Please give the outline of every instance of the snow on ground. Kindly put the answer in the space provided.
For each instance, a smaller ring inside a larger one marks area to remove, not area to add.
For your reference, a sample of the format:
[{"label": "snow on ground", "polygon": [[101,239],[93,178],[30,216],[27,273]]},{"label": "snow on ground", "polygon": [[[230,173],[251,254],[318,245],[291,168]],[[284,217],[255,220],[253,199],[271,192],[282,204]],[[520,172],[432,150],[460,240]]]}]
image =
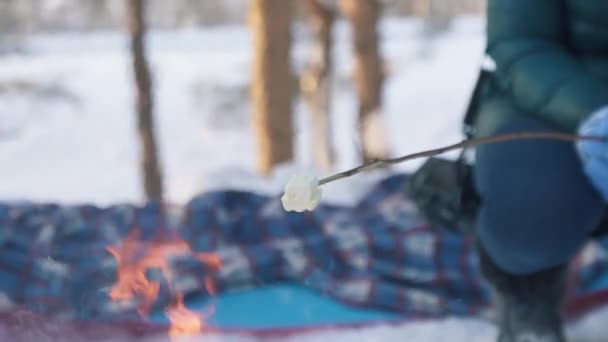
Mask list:
[{"label": "snow on ground", "polygon": [[[440,321],[415,322],[390,325],[386,324],[375,325],[368,328],[328,330],[286,336],[264,337],[254,337],[250,335],[233,333],[228,334],[206,333],[200,336],[176,338],[171,342],[323,342],[346,341],[377,342],[492,342],[496,340],[496,330],[490,323],[469,319],[460,319],[451,318]],[[151,335],[145,338],[128,336],[118,331],[112,331],[106,326],[94,333],[90,327],[84,328],[61,323],[52,323],[35,318],[28,322],[28,317],[22,317],[9,326],[0,321],[0,340],[4,341],[45,342],[82,342],[89,341],[91,336],[104,336],[103,341],[110,342],[142,341],[147,342],[168,342],[166,334]],[[568,328],[567,334],[570,342],[606,342],[606,329],[602,327],[603,323],[603,318],[608,317],[608,309],[602,313],[595,314]],[[15,337],[15,331],[20,331],[19,335]]]},{"label": "snow on ground", "polygon": [[[0,56],[0,165],[0,177],[12,181],[0,183],[0,199],[109,203],[140,200],[142,194],[138,176],[138,149],[135,137],[131,76],[126,36],[118,32],[86,35],[73,33],[35,36],[29,40],[29,55]],[[254,145],[248,118],[249,108],[247,84],[249,80],[250,38],[246,28],[238,27],[172,32],[155,32],[150,39],[150,51],[155,80],[157,125],[168,200],[180,203],[203,191],[227,186],[277,192],[295,167],[311,169],[306,126],[307,120],[305,106],[296,102],[297,163],[279,169],[272,178],[262,179],[255,175]],[[452,142],[460,138],[458,124],[481,58],[482,42],[480,20],[468,20],[433,43],[424,45],[416,31],[421,28],[413,22],[389,21],[382,26],[383,49],[389,71],[385,94],[385,111],[389,138],[395,155]],[[347,24],[337,26],[336,66],[338,75],[334,105],[335,143],[339,153],[336,171],[355,166],[356,138],[355,103],[349,78],[352,66]],[[327,187],[328,200],[352,200],[358,196],[340,196],[340,189],[360,188],[359,195],[371,181],[362,176]],[[306,60],[307,34],[300,29],[296,31],[294,67],[299,70]]]},{"label": "snow on ground", "polygon": [[[0,177],[0,200],[27,200],[69,203],[91,202],[103,205],[119,202],[142,200],[138,171],[138,151],[135,136],[130,67],[125,36],[121,33],[65,34],[33,36],[28,43],[30,54],[0,56]],[[297,161],[277,169],[271,178],[261,178],[255,174],[254,146],[248,116],[247,84],[249,79],[250,38],[245,27],[224,27],[215,29],[172,32],[154,32],[150,40],[150,50],[155,82],[157,127],[168,200],[182,204],[197,193],[227,187],[277,193],[295,168],[311,170],[305,110],[301,103],[296,104]],[[399,155],[454,142],[460,139],[459,124],[482,58],[483,42],[483,20],[469,19],[458,21],[451,31],[425,43],[419,34],[420,26],[414,22],[387,20],[382,25],[382,49],[390,72],[386,83],[384,112],[393,155]],[[289,338],[291,342],[318,341],[445,341],[448,335],[450,341],[492,341],[496,331],[490,324],[474,320],[450,320],[310,334]],[[356,104],[349,79],[352,64],[349,53],[348,27],[342,23],[337,28],[336,64],[337,74],[333,119],[336,130],[333,138],[338,151],[337,171],[357,165],[354,112]],[[373,173],[329,184],[324,192],[328,201],[352,204],[382,174]],[[598,341],[608,333],[600,321],[608,316],[606,312],[596,314],[569,328],[578,341]],[[294,66],[301,69],[306,57],[306,33],[297,30]],[[421,162],[412,162],[396,170],[412,170]],[[223,336],[221,341],[242,340]]]}]

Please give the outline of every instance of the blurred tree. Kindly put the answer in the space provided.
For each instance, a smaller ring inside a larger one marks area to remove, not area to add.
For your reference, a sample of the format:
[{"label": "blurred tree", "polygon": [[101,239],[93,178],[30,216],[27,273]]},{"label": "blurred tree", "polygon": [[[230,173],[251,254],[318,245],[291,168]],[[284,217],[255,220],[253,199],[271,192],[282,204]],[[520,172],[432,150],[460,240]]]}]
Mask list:
[{"label": "blurred tree", "polygon": [[[121,26],[125,15],[125,0],[0,0],[0,26],[8,27],[12,31],[19,29],[28,33],[38,30],[89,30],[115,28]],[[248,0],[145,0],[147,11],[146,20],[149,27],[171,29],[187,26],[203,26],[207,25],[244,23]],[[484,13],[486,0],[373,0],[380,3],[384,15],[403,16],[411,16],[429,19],[432,1],[434,8],[435,18],[447,15],[451,18],[459,15],[468,14],[480,15]],[[322,3],[333,6],[338,0],[318,0]]]},{"label": "blurred tree", "polygon": [[313,153],[315,164],[323,170],[330,170],[334,161],[334,152],[331,142],[331,131],[330,116],[332,85],[332,28],[335,17],[335,9],[319,0],[303,0],[309,22],[314,34],[314,45],[309,66],[304,72],[300,81],[300,86],[311,112]]},{"label": "blurred tree", "polygon": [[131,36],[131,49],[135,83],[137,94],[136,104],[138,131],[142,149],[142,160],[141,171],[143,174],[143,182],[145,194],[147,200],[161,200],[163,193],[162,178],[160,170],[156,139],[154,131],[153,104],[152,83],[149,65],[146,58],[144,41],[146,30],[144,17],[145,9],[145,0],[128,0],[127,4],[128,22],[129,31]]},{"label": "blurred tree", "polygon": [[389,13],[396,14],[402,16],[409,16],[420,17],[425,19],[442,17],[450,19],[457,16],[467,14],[474,14],[478,15],[484,13],[486,0],[380,0]]},{"label": "blurred tree", "polygon": [[109,6],[107,0],[94,0],[92,1],[84,1],[80,6],[84,7],[85,16],[87,19],[87,23],[88,29],[94,30],[105,29],[109,28],[111,23],[111,14]]},{"label": "blurred tree", "polygon": [[23,7],[17,0],[0,0],[0,53],[7,52],[21,51],[23,48],[24,39],[23,38],[24,33]]},{"label": "blurred tree", "polygon": [[388,154],[388,145],[385,139],[385,130],[381,110],[383,75],[382,62],[379,51],[379,39],[377,29],[380,11],[380,3],[376,0],[340,0],[340,6],[342,11],[348,18],[352,25],[355,64],[354,77],[359,103],[358,115],[362,157],[365,162],[381,158],[385,158]]},{"label": "blurred tree", "polygon": [[450,23],[455,15],[455,11],[453,10],[452,5],[449,0],[429,0],[427,5],[428,7],[426,18],[426,28],[430,34],[434,34],[445,31],[449,28]]},{"label": "blurred tree", "polygon": [[178,6],[176,10],[176,24],[181,27],[205,25],[216,25],[230,22],[232,20],[229,5],[225,0],[221,1],[213,0],[181,0],[181,5]]},{"label": "blurred tree", "polygon": [[245,11],[248,0],[161,0],[147,0],[149,11],[149,18],[148,22],[155,27],[159,27],[167,29],[213,25],[233,23],[243,23],[245,20]]},{"label": "blurred tree", "polygon": [[253,123],[257,144],[257,163],[259,171],[263,174],[269,174],[273,166],[293,159],[292,98],[294,94],[294,84],[290,61],[291,36],[290,27],[293,5],[292,0],[250,0],[249,21],[253,34],[253,70],[251,90],[253,109]]}]

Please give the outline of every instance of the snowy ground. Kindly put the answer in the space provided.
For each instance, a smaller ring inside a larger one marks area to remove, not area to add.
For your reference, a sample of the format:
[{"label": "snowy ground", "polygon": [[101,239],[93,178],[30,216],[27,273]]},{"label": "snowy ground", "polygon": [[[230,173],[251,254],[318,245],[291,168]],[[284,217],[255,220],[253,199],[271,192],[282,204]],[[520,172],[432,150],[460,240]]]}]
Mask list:
[{"label": "snowy ground", "polygon": [[[28,200],[70,203],[91,202],[103,205],[117,202],[140,201],[142,192],[138,175],[138,151],[135,136],[130,69],[125,37],[120,33],[88,34],[64,34],[32,37],[29,42],[29,55],[0,56],[0,177],[0,200]],[[151,59],[154,69],[157,125],[168,200],[182,204],[194,195],[208,190],[228,187],[277,193],[291,172],[297,168],[311,169],[305,110],[301,104],[296,105],[297,161],[278,169],[271,178],[263,179],[255,174],[253,141],[249,126],[247,92],[250,37],[244,27],[226,27],[204,31],[155,32],[151,38]],[[481,60],[483,45],[483,24],[482,20],[468,19],[458,22],[452,30],[425,44],[418,34],[420,27],[414,22],[386,21],[382,28],[382,47],[389,72],[385,91],[385,114],[388,136],[395,156],[460,140],[459,123]],[[389,326],[298,336],[288,340],[293,342],[314,341],[492,341],[496,331],[491,325],[479,321],[450,319],[445,321]],[[355,102],[349,80],[351,66],[347,27],[341,24],[338,28],[336,97],[334,102],[335,142],[339,158],[336,170],[355,166]],[[372,174],[328,185],[325,193],[328,201],[347,203],[356,200],[379,175]],[[608,314],[597,313],[569,330],[580,341],[601,341],[608,332],[600,323]],[[294,66],[300,69],[306,58],[306,34],[298,30]],[[419,164],[415,162],[399,168],[412,169]],[[241,339],[222,337],[222,341]]]},{"label": "snowy ground", "polygon": [[[12,181],[0,183],[0,199],[22,199],[69,202],[91,201],[103,204],[119,201],[139,201],[142,192],[139,184],[130,69],[125,36],[119,33],[89,35],[67,34],[33,37],[29,43],[31,54],[0,57],[0,172],[0,178]],[[295,165],[285,167],[270,179],[256,180],[254,153],[248,115],[247,86],[249,78],[250,38],[245,27],[228,27],[205,31],[159,32],[152,36],[150,49],[157,95],[156,115],[168,199],[173,202],[184,202],[197,193],[213,188],[231,186],[277,191]],[[422,44],[416,32],[420,28],[413,23],[392,21],[383,26],[383,48],[389,71],[385,95],[388,134],[395,155],[454,141],[460,138],[458,126],[481,57],[482,43],[480,22],[468,20],[462,23],[450,34],[438,38],[434,44]],[[338,169],[355,166],[355,104],[349,79],[351,66],[347,25],[338,26],[336,99],[334,104],[336,131],[334,141],[338,149]],[[297,167],[310,168],[305,107],[296,103]],[[306,58],[306,34],[298,30],[294,61],[295,68],[301,68]],[[353,183],[368,183],[361,176]],[[340,192],[327,188],[328,195]]]}]

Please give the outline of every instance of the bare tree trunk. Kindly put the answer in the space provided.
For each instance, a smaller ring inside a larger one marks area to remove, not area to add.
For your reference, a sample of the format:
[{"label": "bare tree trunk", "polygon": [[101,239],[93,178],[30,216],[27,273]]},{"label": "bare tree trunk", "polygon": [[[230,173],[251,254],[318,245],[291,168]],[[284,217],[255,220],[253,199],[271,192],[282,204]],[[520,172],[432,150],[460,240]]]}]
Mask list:
[{"label": "bare tree trunk", "polygon": [[385,138],[381,109],[383,75],[381,58],[379,52],[379,41],[377,27],[380,9],[380,3],[376,0],[341,0],[340,5],[342,10],[351,22],[353,32],[355,63],[354,77],[359,101],[359,133],[362,144],[362,157],[365,162],[387,157],[388,153],[388,148]]},{"label": "bare tree trunk", "polygon": [[301,88],[311,111],[313,152],[315,164],[320,168],[327,171],[331,169],[335,157],[335,153],[331,143],[331,129],[330,116],[332,85],[332,28],[335,17],[335,12],[327,6],[322,4],[319,0],[304,0],[310,23],[314,32],[315,40],[311,61],[301,80]]},{"label": "bare tree trunk", "polygon": [[23,45],[25,37],[25,21],[22,4],[24,4],[16,0],[4,0],[0,2],[0,54],[4,52],[9,52],[23,51],[24,47]]},{"label": "bare tree trunk", "polygon": [[257,143],[258,170],[263,174],[268,174],[275,165],[291,160],[293,155],[292,98],[294,94],[294,84],[290,64],[290,50],[291,44],[290,25],[292,13],[292,0],[250,0],[250,25],[253,32],[254,55],[253,60],[253,72],[251,92],[253,107],[253,122]]},{"label": "bare tree trunk", "polygon": [[428,0],[428,15],[426,21],[427,30],[429,30],[431,35],[434,35],[440,32],[446,31],[449,27],[454,12],[451,6],[450,0]]},{"label": "bare tree trunk", "polygon": [[84,2],[81,6],[85,7],[85,17],[87,21],[87,28],[91,30],[97,30],[109,27],[110,21],[110,12],[108,6],[107,0],[96,0],[94,1]]},{"label": "bare tree trunk", "polygon": [[138,131],[142,149],[142,160],[141,171],[143,175],[145,195],[147,200],[162,200],[162,195],[163,189],[157,149],[157,144],[154,132],[153,105],[152,84],[149,65],[146,58],[144,41],[146,29],[145,25],[144,16],[145,9],[144,0],[128,0],[128,24],[131,37],[131,49],[135,83],[137,94],[136,104]]}]

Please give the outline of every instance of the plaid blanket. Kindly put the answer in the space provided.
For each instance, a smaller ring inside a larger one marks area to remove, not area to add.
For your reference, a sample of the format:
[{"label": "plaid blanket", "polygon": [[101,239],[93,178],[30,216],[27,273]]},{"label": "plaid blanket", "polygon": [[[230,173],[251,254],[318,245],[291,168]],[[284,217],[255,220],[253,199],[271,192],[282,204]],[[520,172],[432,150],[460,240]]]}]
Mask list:
[{"label": "plaid blanket", "polygon": [[[406,175],[396,175],[381,181],[354,207],[321,206],[313,212],[301,214],[284,212],[278,198],[237,191],[211,192],[195,198],[181,209],[150,202],[146,206],[119,205],[103,208],[89,205],[63,206],[52,204],[13,203],[0,204],[0,313],[20,308],[30,312],[48,314],[61,318],[90,321],[140,320],[135,303],[111,301],[108,294],[117,277],[117,259],[108,251],[107,246],[118,246],[134,231],[138,232],[143,246],[178,237],[186,241],[193,252],[212,252],[223,262],[220,271],[214,270],[191,254],[171,256],[172,287],[188,295],[210,296],[204,280],[212,276],[218,292],[279,282],[297,282],[352,305],[385,309],[411,316],[481,315],[489,304],[489,292],[481,277],[472,243],[446,230],[429,226],[403,191]],[[608,258],[600,241],[592,243],[574,264],[571,297],[583,296],[596,279],[606,273]],[[156,275],[162,285],[155,305],[162,307],[174,300],[160,276]],[[155,278],[155,270],[149,270],[149,277]]]}]

